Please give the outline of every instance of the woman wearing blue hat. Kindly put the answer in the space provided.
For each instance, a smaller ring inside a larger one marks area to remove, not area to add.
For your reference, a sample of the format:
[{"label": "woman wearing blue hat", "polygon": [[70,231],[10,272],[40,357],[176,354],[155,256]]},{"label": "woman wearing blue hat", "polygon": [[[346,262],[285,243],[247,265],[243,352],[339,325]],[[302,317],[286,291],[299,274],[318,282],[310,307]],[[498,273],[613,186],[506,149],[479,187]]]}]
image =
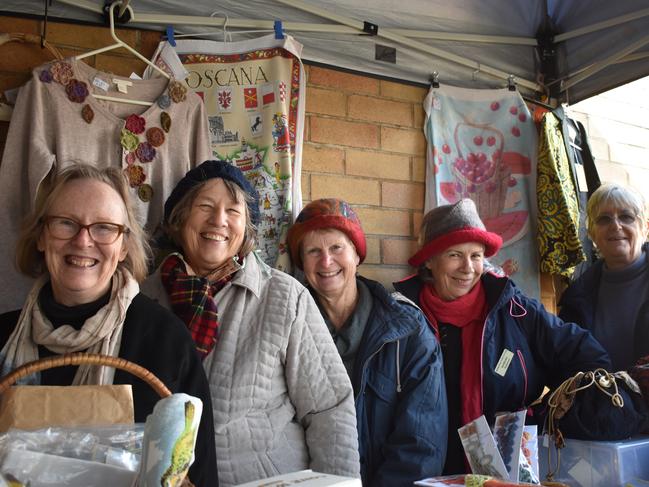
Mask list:
[{"label": "woman wearing blue hat", "polygon": [[254,252],[259,213],[257,193],[239,169],[223,161],[206,161],[186,174],[166,200],[163,226],[178,250],[168,255],[157,270],[144,284],[143,291],[173,311],[185,322],[192,334],[209,380],[212,396],[220,485],[233,485],[308,468],[321,472],[359,477],[359,465],[353,392],[344,367],[317,307],[308,291],[293,278],[264,264]]}]

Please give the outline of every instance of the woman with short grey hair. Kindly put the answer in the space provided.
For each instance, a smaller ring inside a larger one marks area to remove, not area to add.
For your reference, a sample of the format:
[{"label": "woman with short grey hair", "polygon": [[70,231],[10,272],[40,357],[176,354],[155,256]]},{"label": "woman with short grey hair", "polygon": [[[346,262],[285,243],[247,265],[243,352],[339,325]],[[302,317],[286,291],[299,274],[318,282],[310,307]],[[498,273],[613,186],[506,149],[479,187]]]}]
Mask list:
[{"label": "woman with short grey hair", "polygon": [[573,321],[590,330],[608,352],[616,370],[628,369],[639,358],[649,354],[649,260],[647,256],[647,213],[645,200],[641,194],[632,188],[617,184],[606,184],[597,189],[590,198],[587,208],[587,223],[589,236],[593,241],[601,258],[577,279],[564,293],[560,301],[560,317],[566,321]]}]

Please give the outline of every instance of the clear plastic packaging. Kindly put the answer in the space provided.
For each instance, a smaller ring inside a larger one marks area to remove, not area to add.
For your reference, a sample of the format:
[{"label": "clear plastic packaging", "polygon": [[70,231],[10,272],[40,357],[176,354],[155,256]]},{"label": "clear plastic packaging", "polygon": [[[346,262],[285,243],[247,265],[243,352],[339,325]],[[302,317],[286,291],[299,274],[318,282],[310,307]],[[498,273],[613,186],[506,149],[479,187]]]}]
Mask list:
[{"label": "clear plastic packaging", "polygon": [[50,428],[33,431],[12,430],[0,436],[0,460],[6,452],[13,450],[25,450],[75,459],[91,461],[111,465],[131,471],[138,471],[144,428],[144,424],[131,424],[129,425],[111,425],[102,427],[62,428]]},{"label": "clear plastic packaging", "polygon": [[140,463],[140,453],[142,448],[144,424],[131,424],[129,425],[111,425],[102,427],[50,428],[34,431],[12,430],[0,435],[0,472],[4,475],[31,487],[62,485],[73,487],[101,486],[110,487],[131,485],[137,475]]}]

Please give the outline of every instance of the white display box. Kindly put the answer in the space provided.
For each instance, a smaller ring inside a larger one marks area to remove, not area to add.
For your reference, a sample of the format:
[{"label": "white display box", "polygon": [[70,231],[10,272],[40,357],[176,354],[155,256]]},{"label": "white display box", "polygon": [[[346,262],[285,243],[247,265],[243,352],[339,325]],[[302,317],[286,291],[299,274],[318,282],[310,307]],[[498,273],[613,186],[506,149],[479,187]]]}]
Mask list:
[{"label": "white display box", "polygon": [[[645,487],[649,486],[649,436],[644,436],[622,441],[610,442],[583,441],[571,439],[566,439],[566,446],[561,451],[559,471],[554,475],[554,480],[565,483],[573,487]],[[551,444],[552,467],[555,468],[557,461],[556,450],[551,442],[547,442],[547,437],[542,437],[539,443],[539,464],[541,480],[545,480],[548,469],[548,444]]]},{"label": "white display box", "polygon": [[307,470],[285,474],[242,484],[235,487],[286,487],[294,485],[301,487],[328,487],[332,486],[339,487],[362,487],[361,480],[357,479],[315,472]]}]

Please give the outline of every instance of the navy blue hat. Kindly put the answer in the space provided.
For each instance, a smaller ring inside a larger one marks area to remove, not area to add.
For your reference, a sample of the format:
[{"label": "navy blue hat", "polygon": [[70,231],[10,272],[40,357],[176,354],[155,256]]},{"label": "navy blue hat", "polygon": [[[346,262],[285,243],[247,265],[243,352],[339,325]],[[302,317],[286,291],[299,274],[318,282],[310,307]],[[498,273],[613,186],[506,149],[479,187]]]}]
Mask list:
[{"label": "navy blue hat", "polygon": [[168,223],[169,218],[173,209],[186,194],[189,190],[197,185],[214,178],[219,178],[231,181],[236,184],[247,194],[251,197],[252,201],[248,202],[248,209],[252,223],[256,226],[260,223],[259,199],[257,191],[245,177],[241,170],[227,162],[218,160],[208,160],[187,172],[185,176],[179,181],[167,199],[164,206],[164,222]]}]

